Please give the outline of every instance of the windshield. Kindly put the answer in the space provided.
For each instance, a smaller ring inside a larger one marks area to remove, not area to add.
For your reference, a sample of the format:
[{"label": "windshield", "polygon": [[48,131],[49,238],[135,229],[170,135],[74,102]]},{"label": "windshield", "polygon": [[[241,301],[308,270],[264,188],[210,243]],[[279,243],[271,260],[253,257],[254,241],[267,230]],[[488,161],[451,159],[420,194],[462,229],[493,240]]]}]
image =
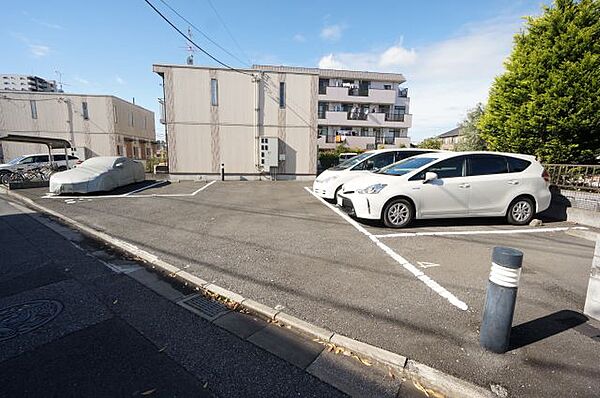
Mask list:
[{"label": "windshield", "polygon": [[8,162],[9,165],[15,165],[19,163],[17,162],[19,162],[25,158],[25,156],[22,156],[18,157]]},{"label": "windshield", "polygon": [[382,174],[400,176],[406,174],[422,167],[436,160],[436,158],[422,157],[416,158],[409,158],[385,167],[375,173]]},{"label": "windshield", "polygon": [[367,152],[364,153],[360,155],[356,156],[355,156],[342,162],[338,165],[331,168],[331,170],[342,170],[347,169],[353,167],[359,163],[363,160],[373,155],[373,153]]}]

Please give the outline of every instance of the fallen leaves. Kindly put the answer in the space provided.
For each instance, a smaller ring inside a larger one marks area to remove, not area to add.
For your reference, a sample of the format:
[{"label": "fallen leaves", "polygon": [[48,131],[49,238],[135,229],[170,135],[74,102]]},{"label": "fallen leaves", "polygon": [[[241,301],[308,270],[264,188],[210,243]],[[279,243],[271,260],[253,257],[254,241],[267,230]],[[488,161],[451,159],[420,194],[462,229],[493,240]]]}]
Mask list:
[{"label": "fallen leaves", "polygon": [[156,388],[152,388],[154,389],[150,389],[145,391],[140,394],[143,396],[147,396],[153,394],[156,390]]},{"label": "fallen leaves", "polygon": [[326,342],[316,338],[313,341],[325,346],[325,349],[329,352],[331,352],[337,355],[342,354],[342,355],[351,357],[355,359],[361,363],[366,366],[372,366],[373,364],[369,359],[363,358],[348,350],[343,347],[336,345],[330,342]]},{"label": "fallen leaves", "polygon": [[416,380],[412,380],[413,384],[419,391],[423,392],[426,397],[437,398],[445,398],[445,396],[444,395],[429,388],[424,387],[420,382]]}]

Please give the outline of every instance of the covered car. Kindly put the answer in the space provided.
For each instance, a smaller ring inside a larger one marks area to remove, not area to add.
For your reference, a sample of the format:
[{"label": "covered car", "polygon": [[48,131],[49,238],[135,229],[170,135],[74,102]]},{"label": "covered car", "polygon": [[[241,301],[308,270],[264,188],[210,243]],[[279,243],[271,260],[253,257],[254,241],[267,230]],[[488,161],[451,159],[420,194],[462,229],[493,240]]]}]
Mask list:
[{"label": "covered car", "polygon": [[87,193],[105,191],[110,191],[119,187],[141,181],[145,180],[145,174],[144,167],[141,163],[126,157],[116,156],[103,156],[88,159],[73,169],[53,174],[50,178],[49,187],[50,192],[55,194],[68,193]]}]

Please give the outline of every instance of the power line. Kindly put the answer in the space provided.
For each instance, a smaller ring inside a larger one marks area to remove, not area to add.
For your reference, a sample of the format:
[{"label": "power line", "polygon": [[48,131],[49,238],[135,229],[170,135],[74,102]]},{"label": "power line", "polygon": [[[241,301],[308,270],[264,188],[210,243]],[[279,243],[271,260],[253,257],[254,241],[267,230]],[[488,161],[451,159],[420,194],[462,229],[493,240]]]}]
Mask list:
[{"label": "power line", "polygon": [[230,56],[235,59],[242,64],[247,66],[251,66],[248,63],[242,60],[234,54],[229,51],[214,40],[190,21],[182,15],[164,0],[160,0],[163,4],[175,14],[188,24],[198,32],[209,41]]},{"label": "power line", "polygon": [[178,28],[148,0],[144,0],[156,13],[160,15],[162,19],[166,22],[174,29],[183,37],[210,58],[219,64],[229,69],[249,76],[253,76],[252,74],[242,71],[231,66],[221,61],[205,50],[193,41],[183,32]]},{"label": "power line", "polygon": [[227,32],[234,43],[240,51],[243,56],[248,60],[248,64],[250,64],[251,63],[249,58],[237,41],[218,12],[212,3],[211,0],[206,0]]}]

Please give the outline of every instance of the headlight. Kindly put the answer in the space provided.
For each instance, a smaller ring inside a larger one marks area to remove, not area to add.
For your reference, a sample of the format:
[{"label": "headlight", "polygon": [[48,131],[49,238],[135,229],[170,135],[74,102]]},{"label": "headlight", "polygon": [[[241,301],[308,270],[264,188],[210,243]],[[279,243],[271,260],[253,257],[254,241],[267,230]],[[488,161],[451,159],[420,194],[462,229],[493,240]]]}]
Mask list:
[{"label": "headlight", "polygon": [[387,184],[382,184],[378,183],[367,187],[363,189],[357,189],[356,192],[360,194],[378,194],[381,190],[387,186]]},{"label": "headlight", "polygon": [[336,175],[334,175],[332,176],[326,177],[322,179],[317,181],[318,182],[322,183],[326,183],[330,181],[332,181],[340,177]]}]

